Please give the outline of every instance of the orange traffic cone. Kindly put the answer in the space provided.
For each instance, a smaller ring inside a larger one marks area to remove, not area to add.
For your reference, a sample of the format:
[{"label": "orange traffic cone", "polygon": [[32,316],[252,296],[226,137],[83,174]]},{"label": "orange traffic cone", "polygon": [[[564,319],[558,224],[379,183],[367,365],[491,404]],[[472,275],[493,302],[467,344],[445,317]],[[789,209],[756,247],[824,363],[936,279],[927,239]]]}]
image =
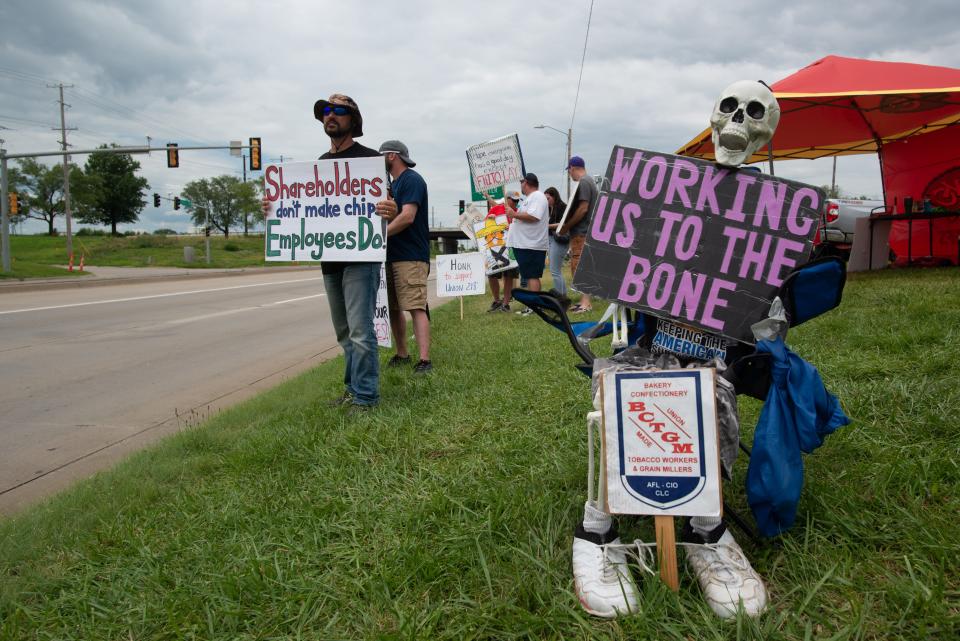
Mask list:
[{"label": "orange traffic cone", "polygon": [[84,261],[85,257],[82,253],[79,265],[79,271],[84,271]]},{"label": "orange traffic cone", "polygon": [[72,253],[69,255],[68,270],[69,271],[73,272],[74,266],[74,257]]}]

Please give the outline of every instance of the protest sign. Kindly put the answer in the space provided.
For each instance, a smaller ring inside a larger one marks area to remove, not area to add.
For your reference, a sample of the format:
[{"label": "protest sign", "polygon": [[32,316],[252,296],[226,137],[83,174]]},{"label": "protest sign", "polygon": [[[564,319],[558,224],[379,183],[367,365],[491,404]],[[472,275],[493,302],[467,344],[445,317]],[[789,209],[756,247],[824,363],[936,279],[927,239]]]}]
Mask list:
[{"label": "protest sign", "polygon": [[[572,181],[570,195],[564,211],[559,221],[557,228],[558,232],[563,226],[567,218],[571,211],[572,206],[575,201],[576,194],[579,187],[579,181]],[[589,211],[586,215],[589,216]]]},{"label": "protest sign", "polygon": [[438,255],[436,259],[437,277],[436,275],[437,293],[438,297],[448,297],[470,295],[480,295],[485,293],[485,263],[482,255],[478,252],[461,254]]},{"label": "protest sign", "polygon": [[472,179],[477,191],[483,192],[512,183],[519,183],[525,173],[522,155],[517,134],[513,134],[469,147],[466,152]]},{"label": "protest sign", "polygon": [[608,511],[617,514],[639,514],[661,516],[721,516],[720,469],[716,411],[714,369],[706,368],[671,371],[607,371],[602,374],[605,468]]},{"label": "protest sign", "polygon": [[[472,202],[486,202],[486,195],[479,191],[475,183],[472,172],[470,177],[471,189],[471,198]],[[488,190],[490,197],[496,199],[502,199],[504,196],[504,187],[500,186],[493,189]]]},{"label": "protest sign", "polygon": [[704,331],[753,344],[751,325],[767,316],[769,306],[790,269],[807,262],[825,193],[819,188],[745,169],[731,169],[706,161],[617,146],[612,151],[604,182],[588,231],[586,243],[574,281],[574,288],[593,296],[613,300],[662,318],[670,318]]},{"label": "protest sign", "polygon": [[374,213],[376,202],[385,199],[387,184],[384,163],[380,156],[269,165],[264,170],[265,197],[270,203],[270,210],[266,216],[265,249],[267,261],[330,261],[383,262],[386,257],[386,221]]},{"label": "protest sign", "polygon": [[388,348],[392,348],[392,335],[389,314],[388,297],[385,268],[385,264],[382,263],[380,267],[380,282],[376,299],[374,319],[374,326],[378,344],[379,347]]},{"label": "protest sign", "polygon": [[503,214],[493,217],[487,217],[474,223],[473,228],[479,251],[483,256],[486,268],[486,275],[490,276],[517,267],[518,265],[511,252],[505,245],[505,234],[509,226],[507,215]]}]

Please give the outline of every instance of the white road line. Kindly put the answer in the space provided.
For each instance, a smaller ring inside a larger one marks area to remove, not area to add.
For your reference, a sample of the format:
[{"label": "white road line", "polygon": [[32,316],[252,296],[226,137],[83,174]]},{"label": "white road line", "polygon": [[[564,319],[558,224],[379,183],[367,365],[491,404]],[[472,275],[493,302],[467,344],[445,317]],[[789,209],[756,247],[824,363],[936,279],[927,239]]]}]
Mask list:
[{"label": "white road line", "polygon": [[136,297],[103,300],[69,304],[21,309],[4,311],[0,311],[0,315],[6,315],[20,313],[51,310],[96,305],[136,301],[186,295],[224,291],[256,287],[271,286],[295,283],[303,283],[322,279],[322,277],[312,277],[310,278],[243,285],[168,293]]},{"label": "white road line", "polygon": [[[178,325],[225,316],[248,311],[252,311],[269,307],[325,296],[325,293],[308,296],[267,303],[261,305],[239,308],[179,319],[170,320],[165,322],[166,325]],[[150,329],[148,328],[136,328],[139,329]]]}]

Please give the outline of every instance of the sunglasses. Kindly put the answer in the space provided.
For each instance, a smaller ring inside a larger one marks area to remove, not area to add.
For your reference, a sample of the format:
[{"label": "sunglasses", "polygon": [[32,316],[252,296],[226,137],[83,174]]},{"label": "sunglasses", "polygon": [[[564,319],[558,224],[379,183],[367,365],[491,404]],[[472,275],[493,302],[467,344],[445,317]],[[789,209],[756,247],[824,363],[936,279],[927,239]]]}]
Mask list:
[{"label": "sunglasses", "polygon": [[325,116],[332,114],[339,116],[343,116],[352,114],[352,109],[349,107],[337,105],[328,105],[323,108],[322,114]]}]

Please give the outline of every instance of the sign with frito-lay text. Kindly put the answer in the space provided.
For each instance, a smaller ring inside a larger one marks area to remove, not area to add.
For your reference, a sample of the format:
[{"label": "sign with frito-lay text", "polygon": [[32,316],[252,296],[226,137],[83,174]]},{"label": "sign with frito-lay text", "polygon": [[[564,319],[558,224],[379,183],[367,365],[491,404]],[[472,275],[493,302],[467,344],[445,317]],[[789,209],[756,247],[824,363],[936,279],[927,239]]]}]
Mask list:
[{"label": "sign with frito-lay text", "polygon": [[517,134],[512,134],[469,147],[466,153],[472,181],[475,188],[480,192],[487,192],[511,183],[519,183],[525,174],[523,159]]},{"label": "sign with frito-lay text", "polygon": [[265,199],[271,204],[266,216],[265,251],[267,261],[312,261],[383,262],[386,257],[386,220],[376,214],[376,203],[387,198],[387,181],[382,156],[267,165],[264,174]]},{"label": "sign with frito-lay text", "polygon": [[811,252],[825,193],[819,188],[763,174],[750,168],[733,169],[702,160],[617,146],[612,151],[601,193],[589,225],[585,246],[573,284],[579,291],[738,341],[755,342],[749,326],[766,317],[784,279],[792,269],[806,263]]},{"label": "sign with frito-lay text", "polygon": [[714,372],[712,368],[669,371],[607,371],[602,374],[605,468],[608,510],[612,513],[670,516],[721,516],[720,470]]}]

